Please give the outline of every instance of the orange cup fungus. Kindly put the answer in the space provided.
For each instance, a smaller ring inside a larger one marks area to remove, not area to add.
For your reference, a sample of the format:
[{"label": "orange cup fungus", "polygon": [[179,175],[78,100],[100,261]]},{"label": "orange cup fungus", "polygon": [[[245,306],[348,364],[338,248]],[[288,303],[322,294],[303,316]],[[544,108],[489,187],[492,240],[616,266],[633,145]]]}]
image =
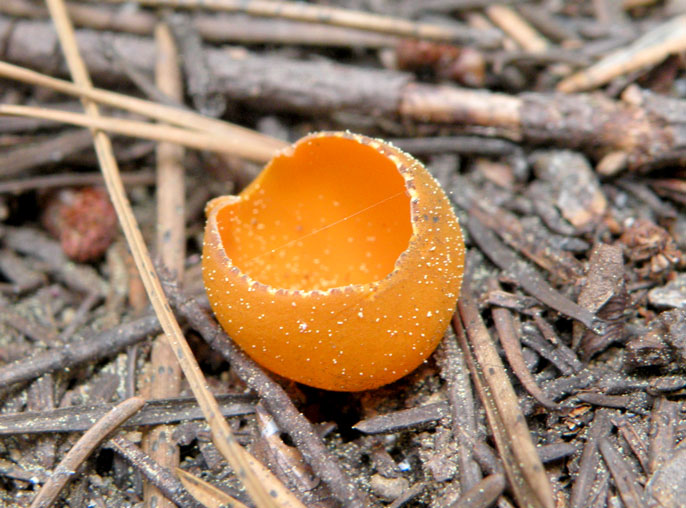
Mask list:
[{"label": "orange cup fungus", "polygon": [[446,329],[458,296],[463,272],[464,246],[458,221],[442,188],[417,160],[388,143],[353,133],[312,133],[276,155],[257,178],[240,195],[219,197],[208,203],[203,258],[203,279],[214,313],[225,330],[245,352],[263,367],[292,380],[327,390],[354,391],[374,388],[392,382],[413,370],[433,352]]}]

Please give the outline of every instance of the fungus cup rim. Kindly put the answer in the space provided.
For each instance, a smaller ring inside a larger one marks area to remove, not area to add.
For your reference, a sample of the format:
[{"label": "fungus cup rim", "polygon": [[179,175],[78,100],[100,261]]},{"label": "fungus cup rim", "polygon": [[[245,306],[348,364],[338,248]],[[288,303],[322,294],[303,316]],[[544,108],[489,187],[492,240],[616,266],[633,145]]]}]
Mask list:
[{"label": "fungus cup rim", "polygon": [[[319,131],[310,133],[288,146],[276,152],[257,177],[238,195],[219,196],[209,201],[206,206],[207,226],[218,247],[215,254],[222,256],[220,260],[225,268],[237,275],[252,287],[266,290],[271,293],[276,293],[289,296],[313,296],[333,294],[344,292],[362,293],[370,290],[376,290],[381,286],[389,283],[400,275],[410,252],[418,248],[419,239],[417,203],[419,196],[413,182],[412,167],[418,165],[423,168],[423,164],[411,155],[405,152],[388,141],[346,131]],[[248,199],[268,173],[272,163],[280,157],[291,157],[299,146],[317,138],[343,138],[377,150],[380,154],[390,160],[404,180],[405,192],[409,196],[410,220],[412,231],[406,248],[398,255],[390,272],[382,278],[363,283],[358,283],[321,289],[292,289],[275,287],[258,281],[235,265],[226,252],[219,231],[217,216],[220,210],[227,206]],[[409,157],[411,164],[402,164],[400,157]],[[440,185],[437,186],[447,199],[447,195]]]}]

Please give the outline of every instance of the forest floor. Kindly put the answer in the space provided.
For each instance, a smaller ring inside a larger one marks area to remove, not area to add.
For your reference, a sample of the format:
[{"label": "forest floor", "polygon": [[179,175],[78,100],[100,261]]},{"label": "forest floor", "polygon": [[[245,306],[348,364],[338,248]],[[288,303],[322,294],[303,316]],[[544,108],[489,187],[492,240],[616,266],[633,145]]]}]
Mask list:
[{"label": "forest floor", "polygon": [[[135,506],[221,506],[230,496],[250,506],[289,506],[287,490],[308,507],[679,507],[686,484],[686,406],[686,91],[686,2],[625,0],[621,1],[335,0],[305,3],[233,2],[188,1],[184,10],[167,1],[67,2],[76,33],[75,46],[57,17],[61,1],[1,0],[0,5],[0,506],[130,507]],[[422,161],[448,194],[460,220],[467,249],[462,292],[452,326],[434,354],[408,376],[378,389],[351,393],[318,390],[265,372],[232,344],[213,319],[202,285],[201,266],[205,202],[216,196],[240,192],[257,175],[275,149],[320,130],[354,132],[389,141]],[[130,250],[101,176],[102,150],[96,155],[86,116],[72,85],[47,79],[72,80],[62,51],[76,47],[96,87],[184,109],[166,120],[140,110],[121,111],[119,99],[99,99],[114,153],[136,222],[132,227],[150,251],[177,319],[207,382],[187,382],[145,292],[157,277],[141,272],[140,247]],[[286,488],[271,501],[254,501],[214,444],[200,395],[208,387],[238,442],[268,467]],[[239,125],[252,131],[184,116],[188,110]]]}]

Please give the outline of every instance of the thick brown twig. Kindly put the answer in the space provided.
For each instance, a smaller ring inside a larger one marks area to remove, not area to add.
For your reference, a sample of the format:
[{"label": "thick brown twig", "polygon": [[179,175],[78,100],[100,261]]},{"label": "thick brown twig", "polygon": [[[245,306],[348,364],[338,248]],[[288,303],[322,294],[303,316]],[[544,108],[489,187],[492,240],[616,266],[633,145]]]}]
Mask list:
[{"label": "thick brown twig", "polygon": [[[221,89],[229,98],[259,107],[267,96],[272,110],[293,111],[312,115],[346,110],[361,111],[379,117],[400,117],[411,121],[441,124],[458,124],[467,128],[489,127],[488,134],[531,143],[582,149],[606,161],[600,167],[606,172],[628,167],[632,169],[659,166],[686,158],[686,103],[682,100],[630,90],[618,101],[601,95],[540,93],[513,95],[417,83],[411,74],[396,71],[369,69],[333,63],[325,60],[307,61],[260,55],[246,51],[230,52],[207,48],[206,54]],[[95,75],[111,81],[119,76],[97,48],[109,43],[126,55],[132,66],[149,69],[154,53],[153,41],[139,37],[104,40],[102,34],[82,29],[78,34],[84,48],[83,57]],[[0,15],[0,33],[8,33],[10,51],[4,58],[14,62],[35,67],[51,60],[50,43],[35,49],[33,44],[38,30],[48,40],[51,36],[47,25],[16,23]]]}]

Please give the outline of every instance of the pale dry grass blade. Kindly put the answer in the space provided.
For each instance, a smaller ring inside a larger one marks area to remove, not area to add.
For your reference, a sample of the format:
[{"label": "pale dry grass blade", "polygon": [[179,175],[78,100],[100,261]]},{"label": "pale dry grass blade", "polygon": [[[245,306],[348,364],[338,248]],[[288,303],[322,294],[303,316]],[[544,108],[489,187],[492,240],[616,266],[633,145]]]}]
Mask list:
[{"label": "pale dry grass blade", "polygon": [[204,132],[194,131],[172,126],[104,116],[93,117],[84,114],[32,106],[10,105],[0,104],[0,115],[10,115],[45,119],[98,130],[156,141],[173,143],[191,148],[235,155],[251,159],[261,158],[262,150],[254,151],[252,145],[246,145],[236,141],[232,138]]},{"label": "pale dry grass blade", "polygon": [[0,76],[36,86],[42,86],[75,97],[86,98],[98,103],[125,110],[165,123],[212,134],[235,146],[244,145],[244,157],[259,162],[267,162],[276,151],[287,146],[286,142],[231,123],[203,116],[192,111],[152,102],[130,96],[96,88],[85,88],[70,82],[51,77],[19,66],[0,61]]},{"label": "pale dry grass blade", "polygon": [[176,468],[176,473],[179,479],[188,492],[198,501],[203,504],[206,508],[220,508],[228,506],[236,508],[248,508],[247,506],[223,491],[201,479],[181,469]]}]

